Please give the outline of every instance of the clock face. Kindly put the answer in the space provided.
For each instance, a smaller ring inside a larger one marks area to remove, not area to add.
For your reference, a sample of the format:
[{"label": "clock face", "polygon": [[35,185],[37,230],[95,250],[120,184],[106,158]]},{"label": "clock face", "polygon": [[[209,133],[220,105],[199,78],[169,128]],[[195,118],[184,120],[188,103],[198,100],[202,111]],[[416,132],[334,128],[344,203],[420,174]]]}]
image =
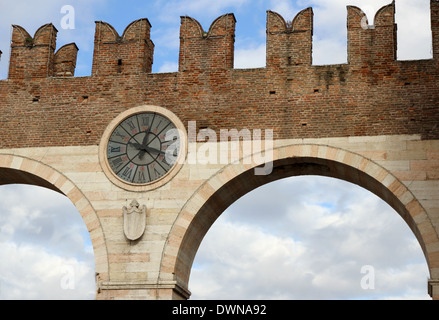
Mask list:
[{"label": "clock face", "polygon": [[107,157],[108,163],[111,169],[120,179],[131,184],[144,185],[159,180],[169,172],[175,163],[179,153],[179,135],[175,125],[166,117],[158,113],[150,112],[144,112],[130,116],[121,122],[113,131],[108,141],[107,148]]}]

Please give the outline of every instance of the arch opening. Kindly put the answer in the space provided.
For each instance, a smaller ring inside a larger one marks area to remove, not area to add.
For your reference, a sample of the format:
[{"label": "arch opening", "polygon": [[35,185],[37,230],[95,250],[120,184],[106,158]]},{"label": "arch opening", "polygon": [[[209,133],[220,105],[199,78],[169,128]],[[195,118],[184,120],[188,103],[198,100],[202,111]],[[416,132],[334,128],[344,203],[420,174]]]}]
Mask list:
[{"label": "arch opening", "polygon": [[[57,211],[64,211],[66,206],[73,211],[72,215],[77,222],[74,237],[77,243],[83,242],[88,253],[80,259],[75,256],[69,259],[58,257],[58,261],[80,261],[79,268],[74,268],[75,263],[68,265],[63,264],[61,270],[64,274],[58,285],[71,296],[78,278],[87,269],[93,277],[94,287],[94,294],[88,293],[80,299],[96,298],[97,293],[96,288],[97,279],[102,280],[108,279],[108,256],[105,238],[100,220],[91,203],[78,187],[67,176],[53,168],[39,161],[17,155],[3,154],[0,157],[0,187],[13,188],[18,185],[22,188],[37,188],[35,192],[30,192],[30,198],[34,198],[34,194],[45,192],[45,198],[58,199],[55,203],[64,203]],[[53,235],[58,236],[72,227],[63,215],[58,215],[64,219],[63,223],[57,224]],[[87,267],[82,263],[89,254],[94,258],[94,272],[90,271],[92,263],[87,262]],[[21,211],[24,215],[29,214],[29,209],[38,216],[43,215],[41,210],[28,207],[28,211]],[[26,206],[26,197],[17,197],[19,204]],[[42,205],[51,207],[50,200]],[[55,212],[49,210],[50,215],[55,218]],[[45,264],[40,264],[37,268],[41,268]],[[44,298],[38,295],[35,299]],[[19,248],[13,246],[12,250]],[[9,205],[14,207],[14,202]],[[53,298],[59,299],[60,295]],[[45,221],[51,220],[46,217]]]},{"label": "arch opening", "polygon": [[181,211],[170,233],[163,256],[161,272],[163,278],[171,273],[174,278],[180,286],[187,287],[193,262],[201,242],[210,228],[220,215],[232,204],[246,194],[255,189],[268,183],[289,177],[314,175],[339,179],[359,186],[371,192],[383,200],[401,216],[415,236],[425,256],[428,266],[430,277],[434,278],[439,269],[434,259],[429,259],[429,248],[434,248],[438,242],[437,235],[423,208],[408,188],[404,185],[387,170],[373,161],[362,156],[342,149],[316,145],[293,145],[278,148],[274,150],[274,170],[269,176],[254,176],[254,165],[248,166],[237,164],[230,165],[219,172],[202,186],[198,190]]},{"label": "arch opening", "polygon": [[95,299],[96,293],[95,268],[95,259],[90,235],[78,211],[69,198],[65,197],[61,192],[29,183],[25,184],[9,184],[0,186],[0,300],[86,300]]},{"label": "arch opening", "polygon": [[410,229],[386,203],[365,189],[342,180],[318,176],[297,176],[276,181],[253,190],[235,202],[218,218],[201,243],[192,267],[189,288],[192,293],[191,299],[245,299],[256,300],[283,299],[290,300],[307,299],[430,299],[425,289],[428,276],[428,268],[421,248]]}]

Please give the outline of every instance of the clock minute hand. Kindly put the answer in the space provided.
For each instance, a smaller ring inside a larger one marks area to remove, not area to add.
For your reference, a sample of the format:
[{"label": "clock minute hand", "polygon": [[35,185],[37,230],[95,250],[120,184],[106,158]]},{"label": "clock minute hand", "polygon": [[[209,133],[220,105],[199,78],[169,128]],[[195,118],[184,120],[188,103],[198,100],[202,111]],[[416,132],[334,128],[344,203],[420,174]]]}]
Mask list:
[{"label": "clock minute hand", "polygon": [[148,137],[150,133],[151,129],[151,125],[150,125],[147,130],[144,138],[142,142],[143,147],[144,146],[147,146],[148,142]]}]

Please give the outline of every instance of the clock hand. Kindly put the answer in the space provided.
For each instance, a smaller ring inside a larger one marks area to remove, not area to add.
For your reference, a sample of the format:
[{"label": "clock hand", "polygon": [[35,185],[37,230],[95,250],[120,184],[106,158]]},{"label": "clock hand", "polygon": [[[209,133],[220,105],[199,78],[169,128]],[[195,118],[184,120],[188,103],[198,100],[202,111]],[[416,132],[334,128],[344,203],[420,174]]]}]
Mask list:
[{"label": "clock hand", "polygon": [[145,150],[149,152],[155,152],[160,154],[164,154],[166,153],[162,151],[157,149],[145,146],[143,150]]},{"label": "clock hand", "polygon": [[144,147],[144,146],[140,145],[142,144],[130,142],[128,144],[132,145],[133,146],[138,150],[141,151],[138,154],[140,160],[142,160],[144,155],[145,155],[146,151]]},{"label": "clock hand", "polygon": [[136,143],[129,142],[129,144],[133,146],[140,151],[139,154],[139,158],[142,159],[146,152],[153,152],[161,154],[165,154],[166,153],[160,150]]},{"label": "clock hand", "polygon": [[141,150],[143,149],[143,146],[141,144],[137,143],[134,143],[130,142],[128,143],[136,148],[136,149]]},{"label": "clock hand", "polygon": [[143,156],[145,155],[146,151],[143,149],[141,149],[138,155],[140,160],[143,160]]},{"label": "clock hand", "polygon": [[144,138],[142,142],[142,145],[145,146],[148,144],[148,137],[150,133],[151,129],[151,125],[150,125],[147,130]]}]

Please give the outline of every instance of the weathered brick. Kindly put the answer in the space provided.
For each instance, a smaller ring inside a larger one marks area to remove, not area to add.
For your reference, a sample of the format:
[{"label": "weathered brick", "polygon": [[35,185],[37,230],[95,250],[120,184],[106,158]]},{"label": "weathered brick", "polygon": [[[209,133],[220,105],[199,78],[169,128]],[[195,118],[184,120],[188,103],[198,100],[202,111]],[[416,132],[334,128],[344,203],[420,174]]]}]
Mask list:
[{"label": "weathered brick", "polygon": [[[394,4],[383,8],[377,15],[374,29],[365,29],[361,27],[362,10],[352,7],[348,7],[349,64],[322,66],[311,66],[313,9],[304,9],[289,25],[276,13],[269,11],[267,15],[268,49],[266,68],[243,70],[233,69],[233,55],[235,20],[233,14],[223,15],[213,22],[208,32],[204,32],[194,18],[182,17],[181,32],[180,73],[150,74],[154,43],[149,39],[151,26],[147,19],[140,19],[129,25],[121,36],[107,23],[97,21],[92,77],[52,77],[73,73],[76,60],[76,46],[71,44],[62,48],[55,54],[56,29],[51,24],[41,27],[32,39],[22,27],[14,26],[11,56],[10,81],[0,81],[1,112],[0,147],[63,146],[97,145],[106,126],[119,113],[129,108],[145,104],[159,105],[172,110],[186,125],[189,120],[197,120],[197,128],[208,127],[218,132],[222,129],[262,128],[273,129],[275,139],[382,136],[401,134],[420,135],[423,140],[439,139],[439,131],[436,127],[439,122],[437,81],[439,76],[437,59],[417,61],[396,61],[393,56]],[[437,38],[438,2],[432,0],[432,23],[433,39]],[[372,157],[377,160],[385,160],[385,153]],[[35,45],[31,50],[26,45]]]}]

